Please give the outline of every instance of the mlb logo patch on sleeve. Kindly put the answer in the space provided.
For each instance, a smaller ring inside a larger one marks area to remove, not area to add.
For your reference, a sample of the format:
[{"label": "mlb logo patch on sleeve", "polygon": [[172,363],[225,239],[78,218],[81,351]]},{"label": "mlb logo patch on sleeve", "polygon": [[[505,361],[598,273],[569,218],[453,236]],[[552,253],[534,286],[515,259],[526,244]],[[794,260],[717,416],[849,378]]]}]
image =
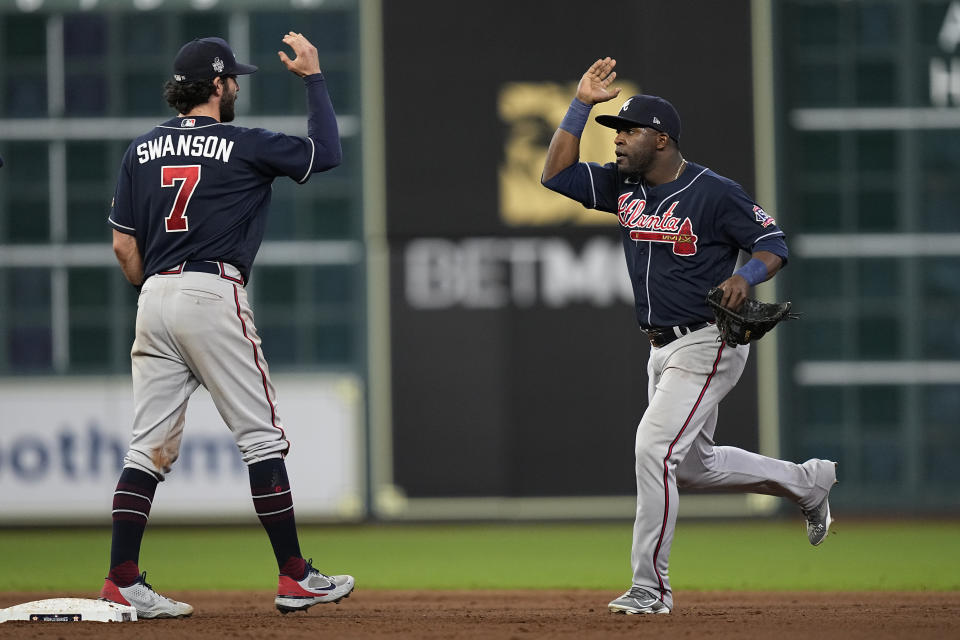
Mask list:
[{"label": "mlb logo patch on sleeve", "polygon": [[756,205],[752,208],[755,215],[756,221],[761,224],[761,226],[765,228],[776,223],[775,219],[771,218],[760,206]]}]

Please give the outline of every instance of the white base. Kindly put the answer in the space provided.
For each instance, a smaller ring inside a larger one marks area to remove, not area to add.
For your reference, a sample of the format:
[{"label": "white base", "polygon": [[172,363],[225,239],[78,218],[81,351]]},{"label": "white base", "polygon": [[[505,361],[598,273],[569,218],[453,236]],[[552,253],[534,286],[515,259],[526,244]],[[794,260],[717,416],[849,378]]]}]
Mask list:
[{"label": "white base", "polygon": [[93,621],[104,622],[117,622],[138,621],[135,607],[98,600],[77,598],[57,598],[28,602],[0,610],[0,623],[8,621],[65,622]]}]

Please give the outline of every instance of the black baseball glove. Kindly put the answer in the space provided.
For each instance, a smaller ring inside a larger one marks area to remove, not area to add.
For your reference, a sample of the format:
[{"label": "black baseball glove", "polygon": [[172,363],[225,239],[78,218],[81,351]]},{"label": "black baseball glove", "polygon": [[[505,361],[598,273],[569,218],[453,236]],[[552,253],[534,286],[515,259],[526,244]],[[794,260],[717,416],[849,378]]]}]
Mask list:
[{"label": "black baseball glove", "polygon": [[748,297],[738,310],[734,311],[720,305],[724,291],[716,286],[709,291],[706,300],[713,310],[722,339],[730,346],[744,345],[759,339],[783,320],[797,319],[801,316],[796,313],[790,313],[792,302],[764,303]]}]

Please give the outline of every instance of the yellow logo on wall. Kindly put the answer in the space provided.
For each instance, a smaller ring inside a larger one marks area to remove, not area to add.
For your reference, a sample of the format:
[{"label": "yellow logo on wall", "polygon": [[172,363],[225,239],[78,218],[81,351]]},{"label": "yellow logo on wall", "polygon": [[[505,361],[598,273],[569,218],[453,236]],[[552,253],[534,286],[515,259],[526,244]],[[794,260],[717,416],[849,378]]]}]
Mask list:
[{"label": "yellow logo on wall", "polygon": [[[583,225],[603,225],[616,223],[617,216],[584,208],[581,204],[546,189],[539,183],[548,146],[576,91],[577,84],[542,83],[507,83],[501,89],[498,102],[500,119],[509,126],[504,147],[504,161],[499,168],[499,194],[501,219],[509,226],[536,226],[570,224]],[[614,130],[596,124],[593,117],[603,114],[616,115],[626,98],[641,92],[636,84],[619,80],[613,85],[622,89],[621,94],[613,100],[594,106],[581,140],[580,161],[605,163],[614,161]]]}]

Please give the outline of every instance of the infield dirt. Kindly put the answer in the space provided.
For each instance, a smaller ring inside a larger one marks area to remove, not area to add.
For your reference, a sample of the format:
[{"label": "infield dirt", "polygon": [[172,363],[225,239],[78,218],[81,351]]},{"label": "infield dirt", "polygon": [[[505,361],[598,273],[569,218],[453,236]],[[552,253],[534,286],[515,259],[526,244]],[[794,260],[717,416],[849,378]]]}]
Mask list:
[{"label": "infield dirt", "polygon": [[[827,593],[685,592],[677,594],[676,611],[669,615],[626,616],[607,612],[606,602],[620,594],[594,591],[365,591],[361,588],[338,605],[318,605],[306,612],[281,616],[274,608],[270,592],[173,592],[166,594],[194,605],[197,612],[190,618],[175,620],[146,620],[133,623],[45,623],[11,622],[0,624],[0,638],[136,638],[140,640],[247,638],[266,639],[343,638],[489,638],[519,640],[550,638],[656,638],[767,639],[936,639],[960,637],[960,592],[911,592]],[[38,599],[61,597],[91,597],[86,593],[1,593],[0,608]]]}]

